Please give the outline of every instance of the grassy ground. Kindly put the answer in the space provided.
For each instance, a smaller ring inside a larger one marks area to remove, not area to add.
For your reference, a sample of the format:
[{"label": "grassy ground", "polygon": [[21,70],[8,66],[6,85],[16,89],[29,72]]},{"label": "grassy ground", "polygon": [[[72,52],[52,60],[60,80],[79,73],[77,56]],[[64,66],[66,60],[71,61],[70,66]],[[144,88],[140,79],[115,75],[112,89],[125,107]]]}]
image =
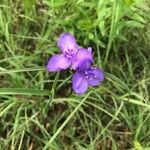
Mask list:
[{"label": "grassy ground", "polygon": [[[150,52],[150,4],[149,0],[88,0],[22,0],[1,0],[0,3],[0,149],[13,150],[47,150],[121,150],[131,149],[138,150],[150,150]],[[102,85],[96,88],[90,88],[86,94],[79,96],[72,92],[70,79],[72,72],[68,71],[64,71],[59,73],[48,73],[45,66],[49,57],[54,53],[58,53],[58,49],[56,43],[59,36],[62,32],[69,32],[75,35],[78,43],[85,47],[92,46],[94,55],[94,64],[100,67],[105,71],[106,77]]]}]

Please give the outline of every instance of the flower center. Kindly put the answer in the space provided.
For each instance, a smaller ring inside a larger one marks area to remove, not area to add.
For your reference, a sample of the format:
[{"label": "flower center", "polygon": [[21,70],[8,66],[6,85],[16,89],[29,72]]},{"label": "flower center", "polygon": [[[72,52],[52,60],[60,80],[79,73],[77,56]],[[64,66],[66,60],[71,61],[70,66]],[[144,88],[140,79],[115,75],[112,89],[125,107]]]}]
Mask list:
[{"label": "flower center", "polygon": [[93,71],[94,70],[97,68],[91,67],[89,68],[91,69],[84,71],[84,76],[85,74],[86,79],[92,80],[93,78],[97,78],[97,77]]},{"label": "flower center", "polygon": [[64,52],[64,56],[68,58],[68,59],[72,59],[74,55],[73,49],[67,49],[69,50]]}]

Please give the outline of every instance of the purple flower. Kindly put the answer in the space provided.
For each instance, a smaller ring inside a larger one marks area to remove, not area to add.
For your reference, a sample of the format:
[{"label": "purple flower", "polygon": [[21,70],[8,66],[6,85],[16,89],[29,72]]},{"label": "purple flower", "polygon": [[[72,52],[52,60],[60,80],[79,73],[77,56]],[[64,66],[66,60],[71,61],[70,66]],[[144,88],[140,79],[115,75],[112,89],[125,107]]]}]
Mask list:
[{"label": "purple flower", "polygon": [[86,61],[77,69],[77,71],[73,74],[72,81],[72,87],[75,92],[79,95],[82,94],[86,92],[88,88],[88,86],[96,86],[100,84],[104,79],[104,74],[102,70],[97,67],[94,67],[90,65],[90,62]]},{"label": "purple flower", "polygon": [[64,70],[71,66],[74,70],[77,69],[84,60],[87,60],[92,62],[92,57],[91,48],[85,49],[84,48],[78,49],[78,46],[75,39],[71,34],[67,33],[64,33],[59,37],[57,45],[61,51],[63,53],[61,54],[57,54],[51,57],[48,62],[47,67],[47,68],[49,72],[53,72],[61,70]]}]

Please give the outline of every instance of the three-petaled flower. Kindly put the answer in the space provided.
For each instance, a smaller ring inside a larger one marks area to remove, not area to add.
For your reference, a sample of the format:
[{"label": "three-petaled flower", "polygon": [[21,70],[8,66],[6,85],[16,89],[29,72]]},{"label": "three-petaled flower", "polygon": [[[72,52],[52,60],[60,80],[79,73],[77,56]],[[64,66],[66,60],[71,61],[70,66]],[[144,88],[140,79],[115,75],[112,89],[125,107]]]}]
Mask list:
[{"label": "three-petaled flower", "polygon": [[78,68],[82,62],[86,59],[90,61],[92,61],[92,57],[91,48],[89,47],[88,49],[82,48],[79,49],[75,39],[71,34],[67,33],[64,33],[59,37],[57,45],[61,51],[62,52],[61,54],[57,54],[51,57],[49,61],[48,60],[47,68],[49,72],[53,72],[61,70],[64,70],[71,66],[74,70]]},{"label": "three-petaled flower", "polygon": [[63,53],[54,55],[49,59],[47,66],[47,68],[49,72],[53,72],[61,70],[64,70],[70,67],[74,70],[76,70],[77,71],[73,74],[72,81],[72,87],[74,91],[78,94],[82,94],[85,93],[89,85],[90,86],[96,86],[100,84],[104,79],[104,74],[102,70],[97,67],[95,67],[91,66],[92,60],[92,50],[90,47],[86,49],[84,48],[79,48],[79,47],[74,37],[69,33],[64,33],[59,37],[57,45],[61,51]]},{"label": "three-petaled flower", "polygon": [[104,79],[104,74],[102,70],[97,67],[91,66],[91,64],[87,62],[89,61],[84,61],[83,63],[76,71],[73,75],[72,80],[72,87],[75,92],[80,95],[81,94],[85,93],[87,90],[88,86],[96,86],[100,84]]}]

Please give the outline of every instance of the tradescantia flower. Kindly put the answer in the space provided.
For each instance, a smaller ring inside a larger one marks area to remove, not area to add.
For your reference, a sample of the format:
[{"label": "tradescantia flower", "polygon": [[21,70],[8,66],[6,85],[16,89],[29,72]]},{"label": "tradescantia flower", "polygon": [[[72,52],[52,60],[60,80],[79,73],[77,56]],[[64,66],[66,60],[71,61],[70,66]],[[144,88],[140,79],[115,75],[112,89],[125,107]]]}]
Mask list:
[{"label": "tradescantia flower", "polygon": [[79,95],[85,93],[87,90],[89,86],[96,86],[100,84],[104,79],[104,75],[103,71],[99,68],[97,67],[91,66],[91,63],[87,61],[84,61],[82,64],[76,71],[73,75],[72,80],[72,87],[75,92]]},{"label": "tradescantia flower", "polygon": [[69,33],[64,33],[62,34],[61,34],[58,40],[57,46],[58,46],[62,53],[61,54],[57,54],[51,57],[48,62],[47,67],[47,68],[49,72],[53,72],[61,70],[64,70],[71,66],[74,70],[77,69],[84,60],[87,60],[92,62],[92,52],[91,54],[92,49],[91,48],[85,49],[86,48],[81,48],[79,49],[76,41],[74,37]]}]

